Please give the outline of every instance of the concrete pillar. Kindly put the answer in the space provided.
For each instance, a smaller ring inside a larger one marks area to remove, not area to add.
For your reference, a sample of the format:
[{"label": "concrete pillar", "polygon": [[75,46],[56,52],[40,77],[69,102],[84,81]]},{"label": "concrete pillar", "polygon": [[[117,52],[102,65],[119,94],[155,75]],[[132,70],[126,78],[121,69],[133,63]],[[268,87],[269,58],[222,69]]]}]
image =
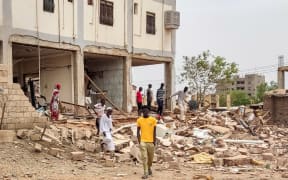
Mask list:
[{"label": "concrete pillar", "polygon": [[132,57],[130,56],[126,56],[125,58],[124,56],[124,61],[123,66],[124,64],[123,71],[123,104],[122,106],[124,111],[129,112],[133,111],[132,110],[132,87],[131,80],[132,82],[131,75],[132,61]]},{"label": "concrete pillar", "polygon": [[219,96],[220,95],[216,95],[216,108],[219,108],[219,103],[220,105],[219,100],[220,102]]},{"label": "concrete pillar", "polygon": [[[174,70],[173,63],[171,62],[169,63],[165,63],[165,79],[166,93],[166,97],[167,97],[171,96],[173,91],[174,91]],[[172,103],[170,99],[168,100],[167,100],[166,104],[166,108],[170,110],[172,110]]]},{"label": "concrete pillar", "polygon": [[282,71],[278,70],[278,88],[281,89],[285,89],[285,71]]},{"label": "concrete pillar", "polygon": [[226,106],[228,110],[231,108],[231,98],[230,94],[227,94],[226,102]]},{"label": "concrete pillar", "polygon": [[4,38],[6,39],[3,39],[2,44],[2,62],[0,62],[6,65],[7,65],[8,78],[8,82],[9,84],[13,83],[13,63],[12,48],[12,44],[13,43],[9,42],[8,38]]},{"label": "concrete pillar", "polygon": [[77,104],[84,105],[85,103],[85,97],[84,80],[85,76],[84,75],[84,56],[83,52],[79,51],[76,51],[74,54],[74,64],[73,62],[74,70],[74,102]]}]

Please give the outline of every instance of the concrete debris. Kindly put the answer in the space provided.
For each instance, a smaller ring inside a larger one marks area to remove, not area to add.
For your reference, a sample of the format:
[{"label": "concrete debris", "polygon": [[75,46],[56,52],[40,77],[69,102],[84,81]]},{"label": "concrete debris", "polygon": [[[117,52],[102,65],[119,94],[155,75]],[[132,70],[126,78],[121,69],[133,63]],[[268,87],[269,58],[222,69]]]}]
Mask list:
[{"label": "concrete debris", "polygon": [[35,143],[34,146],[34,151],[39,153],[40,152],[42,151],[42,145],[41,144]]},{"label": "concrete debris", "polygon": [[[215,166],[213,168],[225,169],[230,172],[229,168],[232,166],[236,167],[232,173],[240,173],[239,167],[242,166],[253,168],[255,165],[263,167],[268,164],[277,169],[282,170],[288,168],[287,146],[288,142],[288,130],[282,127],[267,123],[270,117],[263,111],[253,114],[253,110],[247,110],[247,113],[241,114],[236,110],[214,112],[209,110],[201,111],[195,111],[186,113],[186,121],[179,121],[173,113],[163,117],[163,124],[157,124],[156,132],[157,134],[157,140],[155,148],[155,154],[153,162],[163,165],[167,169],[180,171],[182,166],[202,164],[205,166]],[[36,141],[38,143],[31,143],[34,147],[35,152],[47,153],[55,157],[62,158],[67,158],[76,161],[80,161],[87,160],[100,163],[105,167],[115,167],[117,163],[141,163],[142,159],[136,134],[137,130],[135,119],[121,122],[123,119],[121,116],[121,121],[115,121],[115,129],[113,132],[113,138],[116,150],[115,159],[103,159],[100,152],[102,151],[101,145],[102,137],[96,136],[95,124],[95,120],[72,120],[68,119],[63,123],[56,123],[47,127],[45,131],[42,127],[35,126],[33,130],[19,129],[16,134],[19,140]],[[15,132],[10,132],[6,132],[6,136],[0,136],[0,142],[7,141],[12,143]],[[213,179],[213,177],[207,176],[195,176],[195,179]]]},{"label": "concrete debris", "polygon": [[11,142],[10,143],[14,141],[16,137],[16,135],[15,131],[9,130],[0,130],[0,143],[7,143]]},{"label": "concrete debris", "polygon": [[79,152],[72,152],[70,153],[71,157],[71,160],[77,161],[81,161],[85,159],[85,153],[83,152],[77,151]]}]

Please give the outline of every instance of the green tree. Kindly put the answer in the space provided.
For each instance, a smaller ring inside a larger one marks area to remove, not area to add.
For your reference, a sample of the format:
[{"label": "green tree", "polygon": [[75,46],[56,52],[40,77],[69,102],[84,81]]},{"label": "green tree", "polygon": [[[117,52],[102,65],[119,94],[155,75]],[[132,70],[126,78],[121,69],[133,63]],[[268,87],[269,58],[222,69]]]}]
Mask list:
[{"label": "green tree", "polygon": [[257,86],[256,91],[256,102],[259,103],[259,102],[263,102],[265,94],[265,92],[277,89],[278,87],[277,83],[274,81],[270,81],[269,86],[267,83],[263,83]]},{"label": "green tree", "polygon": [[188,84],[189,88],[193,91],[197,92],[197,100],[201,105],[204,99],[204,95],[215,91],[215,86],[217,82],[222,81],[230,81],[233,76],[238,72],[238,68],[236,63],[228,63],[224,57],[216,56],[212,55],[209,51],[205,51],[199,55],[190,57],[186,56],[182,57],[184,58],[183,71],[180,76],[180,82],[183,83]]},{"label": "green tree", "polygon": [[231,105],[233,106],[237,106],[250,104],[250,99],[248,95],[244,91],[240,91],[234,90],[236,91],[232,91],[230,92],[231,100]]}]

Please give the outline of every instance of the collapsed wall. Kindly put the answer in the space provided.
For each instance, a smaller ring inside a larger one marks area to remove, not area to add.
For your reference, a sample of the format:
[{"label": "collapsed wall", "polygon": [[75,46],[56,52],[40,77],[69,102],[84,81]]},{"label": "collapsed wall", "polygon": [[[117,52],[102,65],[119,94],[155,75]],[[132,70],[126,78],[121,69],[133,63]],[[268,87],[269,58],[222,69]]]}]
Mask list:
[{"label": "collapsed wall", "polygon": [[267,93],[264,98],[264,110],[272,112],[271,113],[273,122],[276,124],[288,125],[288,95],[284,89],[282,92],[276,91],[272,94],[271,93]]},{"label": "collapsed wall", "polygon": [[[0,64],[0,86],[1,90],[0,95],[0,123],[1,129],[13,130],[16,129],[26,129],[33,128],[35,125],[43,127],[47,122],[47,117],[39,117],[39,114],[34,108],[29,101],[28,97],[25,96],[19,84],[14,84],[16,83],[10,84],[8,82],[8,71],[6,65]],[[3,113],[4,105],[5,103],[5,109]],[[1,118],[3,114],[2,123]]]}]

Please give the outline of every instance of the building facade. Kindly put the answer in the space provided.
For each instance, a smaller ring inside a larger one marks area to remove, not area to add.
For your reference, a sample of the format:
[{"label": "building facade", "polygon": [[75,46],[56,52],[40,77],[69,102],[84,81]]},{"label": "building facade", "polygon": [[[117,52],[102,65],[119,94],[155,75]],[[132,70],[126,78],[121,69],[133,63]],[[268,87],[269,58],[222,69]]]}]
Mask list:
[{"label": "building facade", "polygon": [[116,105],[127,111],[132,109],[132,102],[131,67],[136,66],[142,66],[156,64],[165,64],[165,83],[167,87],[167,95],[171,94],[174,82],[174,61],[176,37],[175,29],[179,27],[179,14],[176,10],[176,0],[24,0],[0,0],[0,63],[8,66],[8,83],[19,83],[22,87],[31,78],[38,82],[38,92],[50,100],[52,90],[56,82],[62,84],[61,99],[70,103],[84,104],[87,89],[92,85],[85,77],[85,72],[105,92]]},{"label": "building facade", "polygon": [[254,74],[248,74],[243,77],[237,76],[235,76],[231,82],[222,83],[218,83],[216,86],[216,94],[220,94],[227,93],[234,90],[238,90],[243,91],[249,95],[250,96],[256,96],[256,89],[260,84],[265,83],[265,76]]}]

